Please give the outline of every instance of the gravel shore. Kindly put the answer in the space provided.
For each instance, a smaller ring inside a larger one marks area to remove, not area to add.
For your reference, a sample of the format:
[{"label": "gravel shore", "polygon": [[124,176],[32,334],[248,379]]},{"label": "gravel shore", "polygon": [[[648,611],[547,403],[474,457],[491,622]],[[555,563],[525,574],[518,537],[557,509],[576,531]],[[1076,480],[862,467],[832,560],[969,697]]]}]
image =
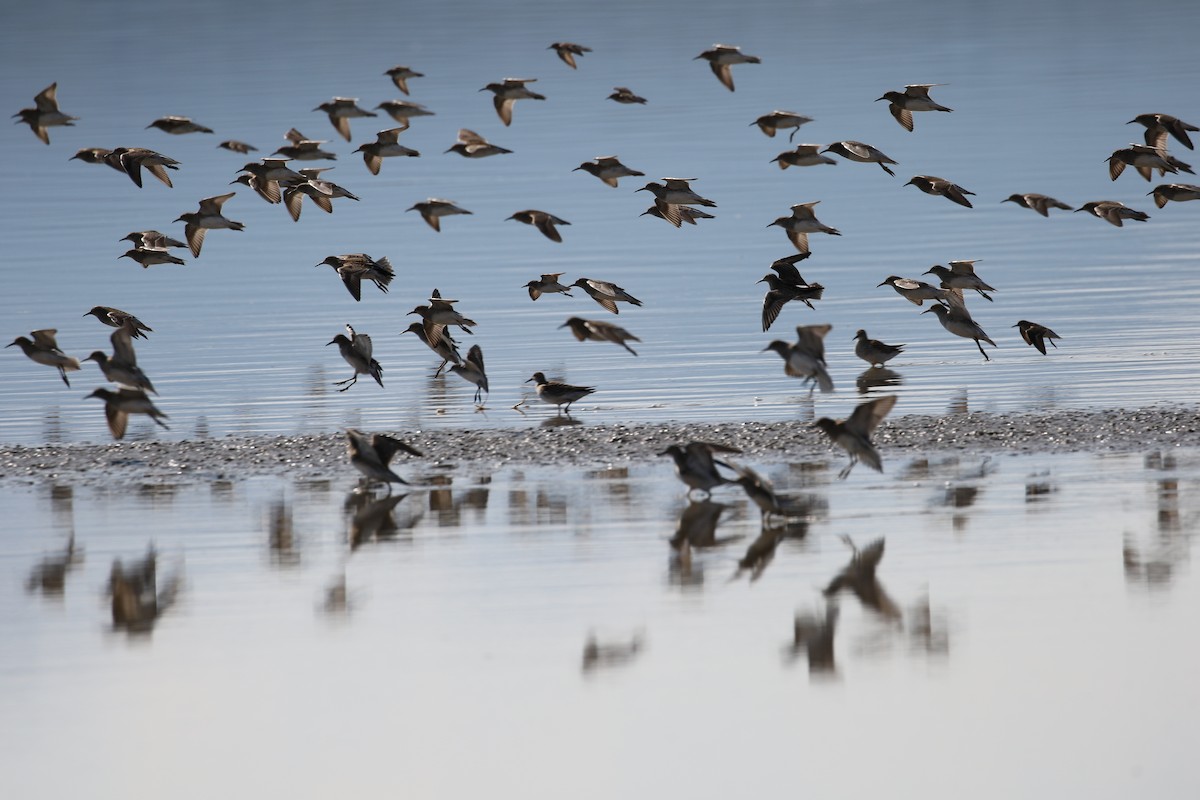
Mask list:
[{"label": "gravel shore", "polygon": [[[747,458],[772,461],[829,454],[841,458],[819,431],[799,422],[624,425],[569,424],[516,429],[388,431],[426,453],[426,464],[563,465],[587,466],[647,462],[671,443],[699,440],[725,443],[741,448]],[[343,433],[288,436],[232,437],[186,441],[131,441],[100,444],[0,445],[0,482],[25,482],[64,478],[83,484],[116,484],[169,479],[175,482],[242,478],[256,475],[329,476],[331,470],[349,473]],[[934,416],[903,416],[883,421],[873,438],[886,463],[899,452],[1130,452],[1161,448],[1200,447],[1200,414],[1189,408],[1155,408],[1136,410],[1069,411],[1016,415],[973,414]]]}]

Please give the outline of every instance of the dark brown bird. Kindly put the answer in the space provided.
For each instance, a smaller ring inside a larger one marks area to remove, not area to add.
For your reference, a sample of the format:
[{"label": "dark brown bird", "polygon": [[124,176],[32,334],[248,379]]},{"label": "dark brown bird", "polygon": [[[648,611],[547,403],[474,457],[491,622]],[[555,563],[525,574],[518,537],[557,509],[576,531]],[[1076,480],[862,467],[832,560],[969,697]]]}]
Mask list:
[{"label": "dark brown bird", "polygon": [[568,42],[554,42],[547,49],[555,50],[559,58],[570,67],[573,69],[577,68],[575,57],[577,56],[582,57],[585,53],[593,51],[591,48],[576,43]]},{"label": "dark brown bird", "polygon": [[1036,193],[1028,193],[1024,194],[1013,194],[1001,202],[1013,202],[1022,207],[1033,210],[1044,217],[1049,217],[1048,209],[1052,208],[1073,211],[1072,207],[1052,197]]},{"label": "dark brown bird", "polygon": [[865,402],[856,407],[846,420],[835,420],[828,418],[818,419],[813,425],[826,434],[832,442],[847,451],[850,457],[850,462],[838,475],[838,479],[845,479],[853,468],[860,460],[876,471],[882,472],[882,461],[871,439],[871,435],[882,420],[890,411],[897,401],[896,395],[889,395]]},{"label": "dark brown bird", "polygon": [[950,181],[936,176],[918,175],[910,179],[905,185],[913,185],[926,194],[943,196],[955,203],[970,208],[974,207],[965,195],[971,195],[975,194]]},{"label": "dark brown bird", "polygon": [[1049,342],[1053,347],[1058,348],[1053,340],[1062,338],[1052,330],[1040,324],[1025,320],[1021,320],[1012,327],[1018,327],[1022,338],[1027,344],[1034,347],[1045,356],[1047,352],[1045,343]]},{"label": "dark brown bird", "polygon": [[570,223],[547,212],[533,209],[528,209],[516,212],[507,219],[512,220],[535,226],[546,238],[558,243],[562,243],[562,237],[555,225],[569,225]]}]

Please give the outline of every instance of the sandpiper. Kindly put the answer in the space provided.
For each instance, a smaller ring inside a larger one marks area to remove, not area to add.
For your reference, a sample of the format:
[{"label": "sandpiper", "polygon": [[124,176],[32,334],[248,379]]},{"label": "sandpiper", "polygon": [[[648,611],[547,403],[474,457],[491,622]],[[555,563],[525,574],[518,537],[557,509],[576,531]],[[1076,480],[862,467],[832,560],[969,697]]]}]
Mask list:
[{"label": "sandpiper", "polygon": [[646,104],[646,99],[636,94],[627,87],[614,87],[613,92],[606,98],[623,104]]},{"label": "sandpiper", "polygon": [[226,194],[202,199],[199,203],[199,211],[182,214],[175,221],[185,221],[185,238],[194,257],[199,257],[207,229],[231,229],[239,232],[244,229],[243,223],[227,219],[221,212],[222,205],[237,193],[231,192]]},{"label": "sandpiper", "polygon": [[1049,217],[1048,210],[1052,208],[1070,211],[1074,210],[1071,206],[1052,197],[1036,193],[1026,193],[1024,194],[1013,194],[1001,202],[1013,202],[1022,207],[1033,210],[1044,217]]},{"label": "sandpiper", "polygon": [[399,144],[398,135],[406,129],[398,127],[378,132],[376,142],[364,144],[357,148],[355,152],[361,152],[365,163],[373,175],[379,175],[383,157],[416,157],[420,155],[419,151],[411,149]]},{"label": "sandpiper", "polygon": [[140,189],[143,185],[140,169],[144,167],[147,171],[167,186],[173,189],[173,185],[166,170],[178,170],[179,162],[160,153],[144,148],[130,148],[118,147],[105,156],[105,163],[126,173]]},{"label": "sandpiper", "polygon": [[905,185],[913,185],[926,194],[942,196],[958,204],[970,208],[974,207],[965,195],[974,195],[974,193],[946,179],[934,176],[924,175],[917,175],[910,179]]},{"label": "sandpiper", "polygon": [[151,128],[156,128],[168,134],[177,135],[192,133],[205,133],[212,134],[213,130],[197,123],[185,116],[168,115],[155,120],[146,127]]},{"label": "sandpiper", "polygon": [[764,297],[762,313],[762,331],[767,331],[777,318],[786,303],[798,299],[810,308],[814,308],[811,301],[820,299],[823,295],[824,287],[818,283],[808,284],[796,272],[796,282],[774,274],[768,274],[758,281],[767,283],[769,288]]},{"label": "sandpiper", "polygon": [[560,283],[559,279],[564,273],[554,273],[542,274],[538,279],[532,280],[523,286],[527,289],[532,300],[536,301],[542,294],[555,293],[562,293],[569,297],[574,297],[570,294],[569,287]]},{"label": "sandpiper", "polygon": [[485,370],[481,347],[477,344],[470,348],[465,359],[459,363],[452,365],[449,370],[476,386],[474,401],[477,405],[481,402],[482,393],[488,393],[488,381]]},{"label": "sandpiper", "polygon": [[386,256],[376,260],[364,253],[354,253],[327,257],[316,266],[331,266],[341,279],[349,292],[356,301],[361,301],[361,283],[363,279],[373,281],[383,294],[388,292],[388,286],[395,276],[394,269]]},{"label": "sandpiper", "polygon": [[1159,113],[1146,113],[1137,116],[1127,124],[1139,123],[1146,128],[1145,137],[1145,143],[1150,146],[1165,149],[1167,136],[1171,136],[1191,151],[1194,147],[1188,135],[1189,131],[1200,131],[1200,128],[1185,122],[1171,115]]},{"label": "sandpiper", "polygon": [[616,302],[627,302],[637,306],[642,306],[641,302],[614,283],[581,277],[571,284],[581,288],[600,305],[611,313],[619,314]]},{"label": "sandpiper", "polygon": [[591,162],[582,163],[572,171],[584,171],[594,176],[610,186],[616,188],[618,187],[618,179],[622,177],[642,176],[646,173],[631,169],[622,164],[618,157],[614,156],[598,156]]},{"label": "sandpiper", "polygon": [[800,253],[810,253],[808,234],[817,232],[841,236],[838,230],[820,223],[816,218],[813,207],[821,201],[813,201],[808,203],[798,204],[791,206],[792,215],[778,218],[766,227],[779,226],[785,231],[789,239]]},{"label": "sandpiper", "polygon": [[400,123],[401,130],[406,130],[410,125],[411,118],[425,116],[431,116],[435,114],[422,104],[400,100],[388,100],[377,105],[376,109],[381,110],[390,115],[396,122]]},{"label": "sandpiper", "polygon": [[803,379],[804,384],[811,384],[810,391],[818,386],[823,394],[834,391],[834,384],[827,370],[824,354],[824,338],[833,327],[828,324],[816,325],[800,326],[796,328],[798,340],[795,344],[777,340],[771,342],[760,352],[774,351],[784,360],[786,375]]},{"label": "sandpiper", "polygon": [[506,77],[500,82],[488,83],[481,91],[491,91],[494,95],[493,101],[497,114],[505,126],[511,125],[513,105],[517,99],[527,99],[544,100],[545,96],[532,91],[526,88],[527,83],[537,82],[535,78],[518,78]]},{"label": "sandpiper", "polygon": [[125,173],[124,167],[120,164],[119,159],[110,161],[109,157],[113,151],[109,149],[96,147],[81,148],[72,156],[67,160],[80,160],[86,163],[95,164],[104,164],[121,173]]},{"label": "sandpiper", "polygon": [[900,295],[914,304],[921,306],[926,299],[938,302],[945,300],[947,294],[946,290],[936,287],[931,284],[922,281],[891,275],[881,282],[878,287],[889,285]]},{"label": "sandpiper", "polygon": [[55,126],[73,126],[73,122],[79,119],[60,112],[56,97],[57,83],[53,83],[37,94],[34,99],[35,107],[22,109],[12,116],[19,117],[20,122],[27,124],[39,139],[45,144],[51,144],[47,128]]},{"label": "sandpiper", "polygon": [[508,154],[514,152],[508,149],[494,145],[478,134],[468,129],[459,129],[457,136],[457,142],[444,152],[454,152],[466,158],[480,158],[502,154]]},{"label": "sandpiper", "polygon": [[773,138],[778,130],[782,129],[791,128],[790,141],[802,125],[813,121],[813,119],[790,111],[775,110],[757,118],[750,126],[757,126],[769,137]]},{"label": "sandpiper", "polygon": [[155,230],[133,231],[118,241],[129,241],[138,248],[164,250],[170,248],[177,248],[186,247],[185,243],[175,239]]},{"label": "sandpiper", "polygon": [[312,111],[322,111],[326,113],[332,125],[343,138],[348,142],[352,139],[350,128],[349,119],[359,117],[377,117],[376,113],[360,108],[357,104],[357,98],[335,97],[331,100],[321,104]]},{"label": "sandpiper", "polygon": [[821,144],[805,144],[795,145],[794,150],[781,153],[771,160],[771,164],[776,162],[781,170],[785,170],[790,166],[800,167],[822,165],[826,164],[837,165],[836,160],[820,154]]},{"label": "sandpiper", "polygon": [[855,348],[855,355],[873,366],[881,366],[902,353],[906,345],[902,344],[895,345],[887,344],[879,340],[869,338],[865,329],[859,329],[854,337],[856,341]]},{"label": "sandpiper", "polygon": [[1027,344],[1034,347],[1045,356],[1047,352],[1045,344],[1049,342],[1053,347],[1058,348],[1053,340],[1062,338],[1052,330],[1040,324],[1025,320],[1019,320],[1013,327],[1017,327],[1022,338]]},{"label": "sandpiper", "polygon": [[833,443],[846,450],[851,458],[849,464],[839,472],[838,479],[845,479],[853,468],[860,460],[875,471],[882,472],[882,463],[878,452],[871,440],[871,435],[881,421],[890,411],[897,401],[897,396],[891,395],[871,400],[858,405],[846,420],[835,420],[828,418],[818,419],[813,425],[826,434]]},{"label": "sandpiper", "polygon": [[608,341],[621,346],[635,356],[639,355],[626,343],[630,341],[641,341],[638,337],[632,334],[625,329],[612,323],[596,320],[588,320],[577,317],[571,317],[558,327],[570,327],[573,334],[578,341]]},{"label": "sandpiper", "polygon": [[720,474],[717,468],[718,465],[733,469],[730,465],[716,458],[715,454],[742,453],[740,449],[716,443],[695,441],[682,445],[671,445],[657,455],[661,456],[668,455],[674,460],[677,477],[689,488],[688,492],[689,498],[694,490],[709,495],[713,488],[735,481]]},{"label": "sandpiper", "polygon": [[921,313],[934,312],[942,326],[949,332],[960,337],[972,339],[987,362],[991,360],[981,346],[983,341],[993,346],[997,345],[989,338],[985,331],[973,319],[969,313],[964,302],[961,289],[946,289],[946,298],[950,305],[936,304]]},{"label": "sandpiper", "polygon": [[56,341],[57,329],[42,329],[30,332],[31,339],[23,336],[15,338],[7,347],[18,346],[26,356],[36,363],[56,368],[65,384],[69,387],[70,383],[66,373],[70,371],[79,371],[81,367],[79,359],[67,356],[59,347]]},{"label": "sandpiper", "polygon": [[336,160],[336,153],[321,149],[321,145],[326,144],[328,140],[321,140],[309,139],[296,129],[292,128],[284,135],[289,143],[277,149],[273,154],[289,159],[300,161]]},{"label": "sandpiper", "polygon": [[406,211],[417,210],[424,221],[436,231],[440,232],[440,218],[449,215],[469,215],[473,213],[456,205],[453,201],[431,197],[410,207]]},{"label": "sandpiper", "polygon": [[1123,227],[1123,220],[1145,221],[1149,219],[1149,215],[1126,206],[1118,201],[1089,201],[1076,210],[1076,212],[1083,211],[1104,220],[1117,227]]},{"label": "sandpiper", "polygon": [[998,291],[989,285],[976,275],[974,265],[979,259],[967,260],[948,261],[949,269],[938,264],[932,267],[923,274],[936,274],[940,280],[940,284],[943,289],[953,289],[974,290],[988,300],[993,301],[986,291]]},{"label": "sandpiper", "polygon": [[145,334],[154,330],[147,326],[132,314],[115,308],[102,306],[96,306],[82,316],[93,316],[102,323],[110,327],[119,328],[128,328],[132,338],[147,338]]},{"label": "sandpiper", "polygon": [[407,83],[408,78],[424,77],[423,73],[419,73],[407,66],[397,65],[386,71],[384,75],[391,78],[397,89],[407,96],[410,92]]},{"label": "sandpiper", "polygon": [[745,63],[756,64],[762,63],[759,57],[742,54],[738,46],[714,44],[711,49],[703,52],[692,60],[704,59],[708,61],[712,72],[725,87],[732,92],[735,88],[730,68],[732,65]]},{"label": "sandpiper", "polygon": [[913,131],[913,120],[911,111],[936,111],[949,112],[953,110],[941,105],[932,100],[929,95],[929,88],[944,84],[917,84],[905,86],[905,92],[889,91],[875,101],[889,100],[889,111],[899,124],[909,131]]},{"label": "sandpiper", "polygon": [[137,365],[136,354],[129,329],[119,327],[110,337],[114,352],[111,358],[98,349],[82,360],[95,361],[106,379],[115,383],[153,393],[157,393],[148,377]]},{"label": "sandpiper", "polygon": [[390,462],[396,453],[402,451],[421,458],[423,453],[405,442],[384,434],[374,434],[369,436],[355,429],[346,429],[347,439],[347,450],[351,465],[356,469],[370,482],[395,483],[408,484],[390,468]]},{"label": "sandpiper", "polygon": [[242,167],[241,172],[251,176],[252,180],[242,180],[240,176],[235,182],[245,183],[255,190],[264,200],[274,204],[281,203],[281,184],[302,183],[308,178],[287,166],[288,158],[261,158],[258,162],[249,162]]},{"label": "sandpiper", "polygon": [[516,221],[535,226],[544,236],[552,241],[561,243],[562,238],[555,225],[569,225],[570,223],[547,212],[533,209],[528,209],[516,212],[506,219]]},{"label": "sandpiper", "polygon": [[1153,195],[1156,206],[1161,209],[1170,201],[1181,202],[1200,199],[1200,186],[1185,184],[1163,184],[1155,187],[1149,194]]},{"label": "sandpiper", "polygon": [[245,154],[259,149],[245,142],[237,140],[224,140],[216,146],[220,149],[225,149],[235,153]]},{"label": "sandpiper", "polygon": [[182,265],[186,263],[183,259],[173,255],[166,249],[138,247],[128,250],[117,258],[129,258],[138,263],[145,269],[156,265],[169,264]]},{"label": "sandpiper", "polygon": [[470,328],[478,323],[467,318],[453,308],[453,304],[459,301],[442,297],[439,290],[435,288],[432,293],[427,305],[420,305],[414,308],[409,314],[419,314],[426,324],[425,331],[430,342],[437,342],[442,334],[442,329],[448,326],[455,326],[469,334],[474,334]]},{"label": "sandpiper", "polygon": [[557,381],[549,381],[541,371],[535,373],[525,383],[534,382],[538,398],[546,403],[556,405],[560,414],[564,411],[569,415],[570,406],[575,402],[597,391],[594,387],[578,386],[568,384]]},{"label": "sandpiper", "polygon": [[698,205],[706,207],[716,207],[716,203],[699,195],[691,189],[689,183],[697,178],[677,178],[663,177],[661,182],[651,182],[636,191],[650,191],[657,199],[663,203],[675,205]]},{"label": "sandpiper", "polygon": [[[400,334],[413,333],[428,347],[443,360],[435,372],[435,376],[439,375],[448,363],[460,364],[463,360],[457,349],[456,344],[448,332],[444,330],[444,326],[434,326],[421,322],[413,322]],[[439,334],[435,341],[430,342],[429,331],[431,327],[437,328]]]},{"label": "sandpiper", "polygon": [[115,391],[99,387],[84,399],[95,397],[104,400],[107,424],[114,439],[119,440],[125,436],[129,414],[145,414],[161,427],[169,429],[168,425],[161,420],[169,417],[155,406],[144,390],[136,388],[123,387]]},{"label": "sandpiper", "polygon": [[559,58],[570,67],[573,69],[577,68],[575,57],[578,56],[582,57],[585,53],[593,51],[591,48],[572,42],[554,42],[547,49],[555,50]]},{"label": "sandpiper", "polygon": [[855,140],[846,140],[830,144],[823,152],[833,152],[852,161],[863,163],[876,163],[888,174],[894,176],[894,172],[885,165],[890,164],[897,164],[897,162],[873,146]]},{"label": "sandpiper", "polygon": [[320,174],[333,168],[304,168],[298,171],[307,179],[302,182],[290,182],[283,191],[283,201],[289,213],[295,221],[299,220],[304,195],[308,196],[314,204],[327,213],[332,213],[332,200],[338,198],[347,198],[358,202],[360,198],[334,182],[320,178]]},{"label": "sandpiper", "polygon": [[382,367],[372,356],[372,345],[370,337],[366,334],[357,333],[348,323],[346,329],[348,335],[339,333],[326,345],[337,344],[342,357],[354,370],[352,378],[336,382],[332,385],[343,387],[337,391],[344,392],[356,383],[359,374],[368,374],[382,387]]},{"label": "sandpiper", "polygon": [[1164,149],[1145,145],[1131,144],[1126,148],[1115,150],[1108,159],[1110,179],[1114,181],[1121,175],[1127,165],[1132,166],[1148,182],[1152,180],[1154,170],[1158,169],[1161,175],[1178,173],[1177,160],[1171,158]]},{"label": "sandpiper", "polygon": [[715,219],[714,215],[708,213],[698,208],[690,206],[667,203],[655,199],[655,203],[638,216],[652,215],[666,221],[678,228],[684,223],[696,226],[698,219]]}]

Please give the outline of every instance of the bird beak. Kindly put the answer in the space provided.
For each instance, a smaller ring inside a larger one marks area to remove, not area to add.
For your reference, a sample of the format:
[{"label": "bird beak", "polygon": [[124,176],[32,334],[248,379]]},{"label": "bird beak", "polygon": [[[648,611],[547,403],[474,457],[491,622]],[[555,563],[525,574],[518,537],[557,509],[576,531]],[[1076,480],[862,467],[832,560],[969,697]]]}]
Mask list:
[{"label": "bird beak", "polygon": [[903,185],[914,185],[914,181],[910,179],[911,180],[907,182]]},{"label": "bird beak", "polygon": [[920,313],[922,314],[929,313],[937,308],[939,304],[935,304],[921,312]]},{"label": "bird beak", "polygon": [[638,192],[642,191],[646,191],[648,189],[645,187],[643,187],[636,190],[634,190]]},{"label": "bird beak", "polygon": [[559,330],[560,329],[564,327],[567,327],[569,323],[564,322],[562,325],[558,326]]},{"label": "bird beak", "polygon": [[875,102],[888,99],[886,97],[886,96],[878,98]]},{"label": "bird beak", "polygon": [[332,340],[325,345],[327,346],[336,342],[336,340]]},{"label": "bird beak", "polygon": [[525,383],[533,382],[534,378],[531,377],[531,378],[525,381]]},{"label": "bird beak", "polygon": [[887,285],[888,285],[888,281],[884,280],[886,281],[884,281],[877,285],[877,288],[880,287]]},{"label": "bird beak", "polygon": [[581,166],[573,169],[572,171],[578,171],[582,169],[582,166]]}]

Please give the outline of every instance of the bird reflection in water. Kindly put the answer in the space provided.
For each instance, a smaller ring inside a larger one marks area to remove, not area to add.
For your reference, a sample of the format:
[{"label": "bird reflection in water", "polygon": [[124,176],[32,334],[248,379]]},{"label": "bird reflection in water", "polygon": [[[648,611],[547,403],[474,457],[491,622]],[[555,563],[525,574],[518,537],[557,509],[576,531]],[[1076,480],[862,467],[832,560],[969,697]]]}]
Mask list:
[{"label": "bird reflection in water", "polygon": [[789,661],[795,661],[803,654],[807,658],[810,674],[821,674],[831,677],[836,676],[834,649],[835,632],[840,609],[835,601],[831,600],[826,605],[824,616],[817,612],[799,612],[795,615],[793,629],[793,641],[788,648],[786,656]]},{"label": "bird reflection in water", "polygon": [[1044,471],[1026,477],[1024,492],[1026,504],[1040,503],[1047,500],[1057,491],[1057,487],[1049,479],[1049,472]]},{"label": "bird reflection in water", "polygon": [[956,393],[952,398],[947,408],[947,413],[953,415],[965,415],[970,413],[967,390],[963,389]]},{"label": "bird reflection in water", "polygon": [[837,574],[824,590],[824,595],[828,598],[833,598],[844,589],[851,591],[863,605],[889,620],[900,621],[901,611],[876,577],[877,568],[884,554],[885,540],[881,538],[876,540],[860,551],[848,536],[842,536],[843,541],[852,549],[852,557],[850,563]]},{"label": "bird reflection in water", "polygon": [[546,428],[583,425],[582,421],[570,416],[557,416],[546,418],[539,423],[539,427]]},{"label": "bird reflection in water", "polygon": [[630,640],[600,642],[594,633],[589,633],[584,647],[582,659],[582,669],[585,674],[598,669],[615,667],[629,664],[644,648],[645,640],[643,631],[634,632]]},{"label": "bird reflection in water", "polygon": [[856,386],[859,394],[866,394],[873,389],[902,385],[903,379],[900,373],[885,367],[876,367],[872,366],[856,377]]},{"label": "bird reflection in water", "polygon": [[928,594],[924,593],[910,608],[907,615],[907,632],[910,643],[914,649],[932,655],[946,655],[949,651],[949,636],[944,620],[932,610]]},{"label": "bird reflection in water", "polygon": [[423,510],[413,504],[406,506],[403,514],[397,516],[397,506],[410,495],[404,494],[390,494],[377,498],[369,493],[353,489],[346,496],[343,507],[349,518],[348,541],[352,551],[365,542],[391,540],[397,538],[402,531],[410,531],[423,516]]},{"label": "bird reflection in water", "polygon": [[780,528],[763,527],[760,534],[749,546],[744,556],[738,563],[737,569],[730,579],[730,583],[740,578],[744,572],[749,571],[751,583],[757,581],[772,561],[779,543],[783,538]]},{"label": "bird reflection in water", "polygon": [[75,547],[75,538],[72,533],[63,550],[57,553],[43,557],[32,569],[26,583],[26,589],[31,592],[39,592],[48,596],[61,596],[64,591],[67,574],[75,567],[83,562],[83,551]]},{"label": "bird reflection in water", "polygon": [[325,588],[320,609],[323,613],[332,616],[344,616],[350,614],[352,603],[347,588],[346,577],[344,571],[335,576]]},{"label": "bird reflection in water", "polygon": [[681,512],[674,534],[670,541],[671,547],[678,550],[685,545],[695,548],[706,548],[720,546],[744,537],[739,535],[719,538],[716,535],[717,524],[722,513],[731,506],[705,499],[690,502]]},{"label": "bird reflection in water", "polygon": [[183,581],[178,574],[172,575],[159,586],[157,578],[157,553],[151,544],[144,558],[127,566],[118,559],[113,562],[108,585],[114,630],[123,630],[130,634],[149,634],[159,619],[176,601]]},{"label": "bird reflection in water", "polygon": [[294,532],[292,511],[290,505],[281,500],[272,504],[268,512],[267,520],[268,542],[270,553],[270,560],[273,565],[283,567],[293,567],[300,564],[300,554],[296,537]]}]

